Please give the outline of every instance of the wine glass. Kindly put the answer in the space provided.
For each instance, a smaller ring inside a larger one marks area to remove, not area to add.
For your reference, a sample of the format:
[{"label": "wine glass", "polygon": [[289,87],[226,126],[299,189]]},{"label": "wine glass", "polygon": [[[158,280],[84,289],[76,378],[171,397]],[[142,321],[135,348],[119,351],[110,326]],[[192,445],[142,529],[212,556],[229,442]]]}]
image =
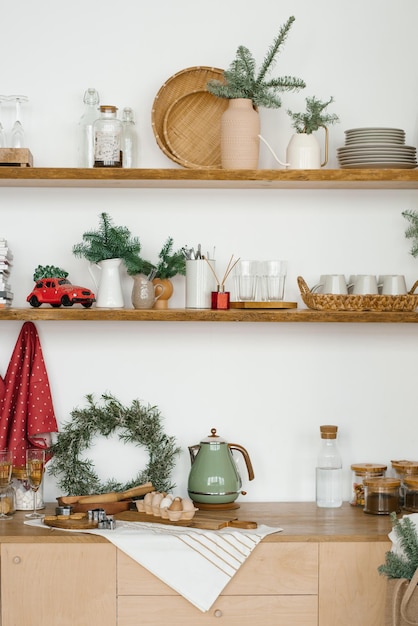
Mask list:
[{"label": "wine glass", "polygon": [[26,518],[35,519],[41,518],[44,516],[36,512],[36,498],[37,492],[42,482],[45,463],[45,450],[37,448],[29,448],[26,452],[26,467],[27,479],[33,494],[33,512],[26,514]]},{"label": "wine glass", "polygon": [[20,148],[24,147],[24,130],[21,121],[21,102],[28,102],[28,97],[23,95],[12,95],[8,97],[8,101],[15,101],[15,121],[12,128],[11,133],[11,148]]}]

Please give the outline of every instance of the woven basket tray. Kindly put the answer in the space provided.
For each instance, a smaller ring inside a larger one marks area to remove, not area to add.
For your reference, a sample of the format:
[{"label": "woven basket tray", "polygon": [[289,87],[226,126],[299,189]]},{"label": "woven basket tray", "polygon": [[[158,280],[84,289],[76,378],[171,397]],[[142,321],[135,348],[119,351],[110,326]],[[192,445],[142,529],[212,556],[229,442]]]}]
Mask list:
[{"label": "woven basket tray", "polygon": [[418,295],[413,294],[418,286],[418,279],[414,284],[410,291],[404,295],[361,295],[351,294],[347,295],[327,294],[320,294],[311,292],[303,278],[300,275],[297,280],[302,298],[307,307],[316,310],[324,310],[365,311],[375,311],[379,312],[386,311],[402,312],[413,311],[418,307]]}]

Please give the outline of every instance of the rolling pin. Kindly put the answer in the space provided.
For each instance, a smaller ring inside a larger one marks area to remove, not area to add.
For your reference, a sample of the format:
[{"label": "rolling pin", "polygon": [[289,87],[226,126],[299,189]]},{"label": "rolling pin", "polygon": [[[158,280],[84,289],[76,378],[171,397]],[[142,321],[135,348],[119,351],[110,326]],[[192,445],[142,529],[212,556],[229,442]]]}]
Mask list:
[{"label": "rolling pin", "polygon": [[[60,499],[64,504],[71,504],[80,503],[86,504],[93,503],[111,503],[129,499],[155,491],[155,489],[151,481],[122,492],[112,492],[101,494],[81,496],[65,496]],[[64,502],[67,500],[71,500],[71,502]]]}]

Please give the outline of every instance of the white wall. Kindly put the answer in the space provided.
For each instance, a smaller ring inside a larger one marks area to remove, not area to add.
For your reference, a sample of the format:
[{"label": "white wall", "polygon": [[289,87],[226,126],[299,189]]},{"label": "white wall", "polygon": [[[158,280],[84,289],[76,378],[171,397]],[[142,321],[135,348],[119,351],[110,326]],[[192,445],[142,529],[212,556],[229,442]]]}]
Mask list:
[{"label": "white wall", "polygon": [[[418,342],[416,325],[128,323],[88,322],[38,322],[38,328],[50,379],[59,424],[69,420],[72,408],[83,406],[85,394],[111,392],[127,405],[135,398],[160,406],[167,433],[175,435],[183,450],[174,474],[178,493],[185,493],[189,468],[187,445],[196,443],[214,427],[228,440],[243,445],[250,453],[257,478],[246,486],[249,501],[314,499],[314,468],[321,423],[338,423],[340,446],[346,470],[346,499],[350,493],[351,462],[388,462],[395,458],[418,459],[416,419],[416,357]],[[308,89],[297,95],[284,95],[282,110],[261,111],[263,133],[282,157],[292,132],[285,108],[302,109],[306,95],[336,99],[332,109],[342,121],[330,130],[331,154],[329,167],[337,167],[335,148],[344,144],[344,130],[360,126],[392,126],[406,129],[407,145],[417,145],[418,76],[413,72],[418,6],[415,0],[394,3],[387,0],[338,2],[298,0],[269,1],[213,0],[209,3],[186,0],[150,2],[99,0],[63,2],[25,0],[4,5],[0,49],[0,94],[24,93],[30,97],[22,116],[36,166],[76,166],[75,128],[82,111],[82,95],[89,85],[98,88],[102,102],[133,107],[141,140],[140,167],[176,167],[156,145],[150,121],[153,98],[164,81],[179,70],[196,65],[228,66],[239,44],[247,45],[260,61],[276,33],[290,15],[297,17],[276,67],[276,74],[302,76]],[[144,255],[153,259],[169,234],[178,246],[202,243],[204,251],[216,245],[218,267],[225,266],[232,252],[241,257],[289,259],[286,299],[300,301],[295,277],[301,274],[311,286],[321,273],[404,273],[410,286],[417,276],[417,261],[410,256],[402,210],[418,206],[416,191],[286,191],[27,189],[1,188],[0,193],[0,234],[7,237],[15,255],[12,281],[16,306],[24,306],[37,264],[57,264],[67,269],[73,282],[93,286],[85,263],[70,252],[85,230],[96,226],[99,212],[106,211],[140,237]],[[22,323],[8,322],[0,325],[0,374],[4,374]],[[127,459],[121,445],[118,463],[112,474],[129,479],[144,463]],[[184,278],[177,277],[171,306],[184,306]],[[46,499],[53,500],[60,493],[50,476],[46,476]],[[96,441],[97,466],[106,459],[104,442]],[[262,148],[260,167],[277,167],[268,153]],[[2,121],[10,126],[11,112],[3,106]],[[124,277],[127,307],[132,282]]]}]

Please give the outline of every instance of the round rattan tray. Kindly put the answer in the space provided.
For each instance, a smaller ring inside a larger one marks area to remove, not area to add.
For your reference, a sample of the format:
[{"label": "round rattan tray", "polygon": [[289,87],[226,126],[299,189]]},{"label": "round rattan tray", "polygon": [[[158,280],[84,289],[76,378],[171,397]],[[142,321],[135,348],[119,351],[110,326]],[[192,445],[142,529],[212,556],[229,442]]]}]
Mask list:
[{"label": "round rattan tray", "polygon": [[220,131],[221,117],[228,105],[228,100],[217,97],[205,90],[198,90],[185,95],[173,102],[164,116],[163,129],[165,142],[168,148],[181,164],[190,168],[221,168]]},{"label": "round rattan tray", "polygon": [[418,306],[418,295],[413,294],[418,286],[418,279],[414,284],[410,291],[404,295],[379,295],[375,294],[363,295],[351,294],[347,295],[327,294],[320,294],[311,292],[303,278],[300,275],[297,280],[302,298],[307,307],[316,310],[324,310],[365,311],[374,311],[413,312]]},{"label": "round rattan tray", "polygon": [[[151,115],[152,127],[157,143],[166,156],[180,165],[184,165],[183,159],[174,155],[166,142],[164,135],[164,119],[168,111],[173,104],[181,98],[197,91],[205,90],[207,82],[212,79],[221,80],[223,75],[223,69],[206,66],[195,66],[179,71],[167,80],[160,88],[154,100]],[[188,161],[195,163],[194,167],[201,167],[199,160],[194,154],[190,148],[188,151]],[[201,119],[202,124],[206,123],[204,119]],[[201,134],[204,130],[202,127]],[[198,154],[198,146],[196,152]]]}]

